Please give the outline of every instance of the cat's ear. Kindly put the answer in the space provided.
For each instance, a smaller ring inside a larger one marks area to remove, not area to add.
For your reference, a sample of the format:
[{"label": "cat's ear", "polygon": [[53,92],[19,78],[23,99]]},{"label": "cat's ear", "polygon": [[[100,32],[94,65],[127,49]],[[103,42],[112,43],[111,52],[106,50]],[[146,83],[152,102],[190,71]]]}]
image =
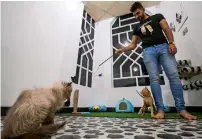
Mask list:
[{"label": "cat's ear", "polygon": [[66,85],[71,86],[72,84],[72,82],[68,82],[68,84]]},{"label": "cat's ear", "polygon": [[148,89],[149,90],[147,86],[146,89]]},{"label": "cat's ear", "polygon": [[71,85],[73,83],[71,82],[62,81],[62,85],[66,87]]}]

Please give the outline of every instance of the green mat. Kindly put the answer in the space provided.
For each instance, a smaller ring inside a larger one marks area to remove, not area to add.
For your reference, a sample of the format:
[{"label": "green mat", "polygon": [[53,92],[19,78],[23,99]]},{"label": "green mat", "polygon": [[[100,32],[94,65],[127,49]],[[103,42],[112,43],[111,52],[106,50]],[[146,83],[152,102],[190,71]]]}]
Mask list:
[{"label": "green mat", "polygon": [[[124,113],[108,112],[89,112],[92,114],[88,115],[90,114],[79,114],[63,113],[58,113],[55,115],[62,116],[77,116],[92,117],[106,117],[119,118],[143,118],[147,119],[150,118],[150,114],[148,113],[144,113],[146,114],[142,117],[139,115],[137,114],[139,113]],[[166,119],[182,119],[182,117],[181,117],[176,113],[166,113],[165,118]],[[198,119],[202,119],[202,113],[190,113],[198,117]]]}]

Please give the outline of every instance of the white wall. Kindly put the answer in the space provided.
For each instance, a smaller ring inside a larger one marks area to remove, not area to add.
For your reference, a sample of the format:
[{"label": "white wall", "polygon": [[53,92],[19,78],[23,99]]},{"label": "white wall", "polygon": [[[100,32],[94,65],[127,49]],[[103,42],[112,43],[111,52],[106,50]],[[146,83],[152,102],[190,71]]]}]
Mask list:
[{"label": "white wall", "polygon": [[53,2],[44,2],[40,1],[34,2],[21,2],[2,2],[2,40],[1,44],[2,48],[2,101],[2,106],[11,106],[23,88],[42,87],[50,86],[55,80],[63,79],[70,80],[70,76],[75,74],[76,63],[79,40],[79,34],[80,34],[83,9],[83,4],[79,3],[67,3],[70,5],[68,9],[65,1]]},{"label": "white wall", "polygon": [[[81,28],[81,23],[83,8],[83,4],[77,4],[75,9],[68,9],[63,2],[2,2],[2,76],[2,106],[11,106],[19,94],[22,89],[33,87],[45,87],[50,85],[54,81],[58,79],[70,80],[71,76],[75,75],[77,56],[79,44],[79,36]],[[83,107],[96,104],[104,104],[110,107],[114,107],[117,101],[125,97],[130,100],[135,106],[139,106],[142,104],[142,100],[136,93],[134,87],[117,89],[111,88],[111,62],[110,60],[102,66],[97,73],[103,72],[103,77],[94,77],[92,88],[80,86],[74,84],[74,88],[80,89],[79,106]],[[96,23],[95,39],[94,64],[93,68],[96,69],[100,63],[111,55],[110,24],[112,19],[100,21],[97,25]]]},{"label": "white wall", "polygon": [[[193,65],[201,65],[201,53],[198,53],[201,51],[200,42],[200,36],[198,32],[201,32],[201,28],[197,29],[202,22],[201,17],[197,16],[199,12],[202,3],[196,2],[190,3],[186,2],[186,7],[188,14],[189,18],[187,23],[191,24],[188,26],[189,32],[185,37],[182,37],[182,33],[174,34],[178,49],[178,53],[176,56],[177,59],[190,59],[193,61]],[[117,101],[124,97],[130,100],[135,107],[142,106],[142,98],[137,94],[135,90],[141,90],[143,87],[134,87],[116,88],[112,88],[112,69],[111,65],[112,59],[111,59],[100,67],[98,73],[103,73],[103,77],[93,77],[93,87],[100,91],[95,93],[95,100],[103,99],[104,97],[104,104],[110,107],[114,107]],[[112,52],[111,51],[111,39],[110,24],[113,19],[104,20],[97,23],[95,32],[96,36],[94,58],[94,69],[97,69],[97,66],[106,59],[111,56]],[[153,7],[146,9],[154,14],[159,13],[163,13],[168,21],[175,20],[174,15],[175,17],[175,13],[176,7],[177,2],[163,2],[157,7]],[[184,95],[187,106],[201,106],[202,104],[200,100],[202,98],[201,91],[184,91]],[[167,85],[162,86],[162,91],[163,95],[164,103],[170,106],[174,106],[174,103],[171,91],[170,90],[169,83],[165,75],[165,84]],[[99,93],[103,93],[103,97],[100,97],[101,95]],[[99,99],[96,96],[99,95]]]},{"label": "white wall", "polygon": [[[71,76],[75,75],[80,35],[83,9],[84,7],[82,3],[66,2],[2,2],[2,54],[2,93],[1,98],[2,102],[2,106],[11,106],[14,102],[22,89],[36,87],[46,87],[52,84],[56,80],[68,80],[69,82]],[[79,107],[85,107],[95,104],[104,104],[105,98],[101,89],[89,88],[74,84],[73,87],[80,90],[79,99]],[[65,4],[70,4],[73,5],[67,8]]]},{"label": "white wall", "polygon": [[[178,54],[176,56],[177,59],[191,59],[193,63],[193,65],[201,65],[202,58],[202,54],[200,53],[202,50],[200,38],[201,40],[201,38],[199,34],[202,30],[202,28],[200,28],[200,26],[202,22],[202,17],[197,14],[200,13],[202,2],[182,2],[185,12],[186,12],[188,16],[188,20],[187,20],[182,28],[179,33],[178,30],[175,32],[174,32],[176,43],[179,50]],[[161,12],[167,18],[168,22],[175,22],[176,24],[175,17],[176,11],[180,8],[180,4],[181,2],[174,2],[162,1],[159,8],[159,12]],[[184,36],[182,35],[182,31],[183,31],[186,26],[188,29],[188,33]],[[170,9],[171,6],[172,8],[172,10],[168,10]]]},{"label": "white wall", "polygon": [[[1,30],[1,0],[0,2],[0,32]],[[0,95],[1,93],[1,80],[0,82]],[[1,32],[0,34],[0,43],[1,41]],[[0,57],[0,64],[1,62],[1,55]],[[1,48],[0,50],[0,56],[1,54]],[[0,72],[0,77],[2,77],[1,74]],[[0,70],[1,68],[1,63],[0,65]],[[1,101],[0,99],[0,103],[1,105]]]},{"label": "white wall", "polygon": [[[79,36],[81,28],[81,24],[83,8],[83,4],[79,3],[73,4],[69,10],[63,1],[59,2],[2,2],[2,56],[2,106],[11,106],[17,97],[19,93],[23,88],[38,87],[45,87],[50,85],[54,81],[58,79],[70,80],[71,76],[75,75],[76,69],[76,65],[79,43]],[[112,74],[111,59],[100,67],[97,73],[103,73],[103,77],[93,77],[92,88],[85,87],[74,84],[74,88],[80,89],[79,102],[79,107],[86,107],[90,105],[94,105],[103,104],[109,107],[114,107],[117,101],[124,97],[130,100],[135,107],[138,107],[142,105],[142,98],[137,94],[135,90],[141,90],[141,87],[112,88]],[[201,49],[199,35],[196,34],[202,30],[198,28],[201,22],[201,17],[195,17],[199,14],[194,15],[194,13],[198,13],[201,5],[197,4],[187,4],[187,9],[192,9],[188,11],[189,19],[187,23],[189,31],[187,35],[183,37],[179,34],[174,34],[179,51],[176,58],[180,59],[191,58],[195,66],[201,63],[201,54],[199,53]],[[98,65],[111,55],[111,39],[110,24],[113,19],[108,19],[96,23],[95,30],[95,44],[93,69],[96,70]],[[159,9],[169,20],[173,20],[174,8],[175,2],[161,2]],[[202,101],[197,101],[202,97],[198,90],[194,92],[185,92],[186,105],[202,105]],[[174,106],[174,104],[168,82],[166,80],[166,85],[162,86],[164,102],[170,106]],[[153,14],[159,11],[157,9],[153,8]],[[191,40],[192,44],[187,40]],[[187,55],[191,52],[191,56]]]},{"label": "white wall", "polygon": [[[202,17],[197,13],[200,13],[202,5],[202,2],[193,2],[189,1],[191,2],[182,2],[183,6],[183,7],[185,11],[188,16],[188,20],[186,21],[184,25],[181,29],[179,33],[177,29],[177,31],[172,33],[174,33],[174,34],[176,45],[178,49],[178,53],[176,55],[176,59],[178,60],[191,59],[193,67],[194,66],[198,66],[202,65],[202,55],[201,38],[200,33],[202,32],[202,28],[200,27],[202,23]],[[158,10],[158,12],[162,13],[166,18],[169,23],[172,22],[176,23],[175,15],[178,10],[179,12],[180,4],[181,2],[173,1],[175,2],[163,1],[162,1]],[[201,102],[202,96],[202,91],[200,90],[198,91],[184,91],[184,95],[186,103],[186,105],[193,106],[201,106],[202,104],[202,100]],[[183,84],[186,84],[197,79],[201,79],[202,77],[201,75],[193,78],[189,81],[182,81]],[[183,30],[187,27],[188,28],[188,32],[184,37],[182,34]]]}]

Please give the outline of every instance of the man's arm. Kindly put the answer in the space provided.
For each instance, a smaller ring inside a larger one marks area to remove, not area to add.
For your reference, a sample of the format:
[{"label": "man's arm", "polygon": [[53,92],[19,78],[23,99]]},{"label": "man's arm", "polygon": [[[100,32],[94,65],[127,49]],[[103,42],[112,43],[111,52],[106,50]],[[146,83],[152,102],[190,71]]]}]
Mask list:
[{"label": "man's arm", "polygon": [[160,22],[160,25],[166,36],[168,40],[169,44],[169,51],[171,55],[175,55],[177,53],[177,49],[174,43],[174,39],[173,34],[171,30],[168,25],[167,21],[164,19],[163,18]]},{"label": "man's arm", "polygon": [[169,43],[173,43],[174,41],[173,33],[172,32],[168,25],[167,21],[165,20],[167,19],[163,19],[160,21],[160,25],[166,36],[169,42]]},{"label": "man's arm", "polygon": [[134,50],[137,46],[137,44],[138,36],[134,35],[133,34],[131,44],[128,46],[121,49],[125,52],[126,51]]}]

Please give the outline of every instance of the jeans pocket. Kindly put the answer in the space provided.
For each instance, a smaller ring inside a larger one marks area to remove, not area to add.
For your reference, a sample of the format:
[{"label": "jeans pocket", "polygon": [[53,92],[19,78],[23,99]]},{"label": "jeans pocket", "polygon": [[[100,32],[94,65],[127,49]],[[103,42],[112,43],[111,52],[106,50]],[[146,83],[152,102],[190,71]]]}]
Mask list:
[{"label": "jeans pocket", "polygon": [[166,53],[167,53],[169,48],[167,43],[163,43],[165,44],[161,44],[158,49],[159,49],[159,51]]}]

